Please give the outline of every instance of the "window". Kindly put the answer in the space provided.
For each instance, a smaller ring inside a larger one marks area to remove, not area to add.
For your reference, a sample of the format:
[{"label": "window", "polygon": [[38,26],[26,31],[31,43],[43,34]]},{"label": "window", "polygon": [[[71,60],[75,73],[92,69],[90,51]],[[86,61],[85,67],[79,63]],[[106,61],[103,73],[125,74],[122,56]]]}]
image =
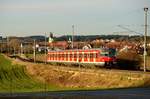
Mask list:
[{"label": "window", "polygon": [[68,54],[67,53],[65,57],[68,58]]},{"label": "window", "polygon": [[105,49],[101,50],[100,55],[103,56],[107,56],[111,57],[116,55],[116,50],[114,49],[109,48],[111,49]]},{"label": "window", "polygon": [[61,58],[64,58],[64,54],[60,55],[63,57]]},{"label": "window", "polygon": [[90,53],[90,58],[93,58],[93,53]]},{"label": "window", "polygon": [[72,58],[72,54],[70,54],[70,58]]},{"label": "window", "polygon": [[95,53],[95,58],[98,58],[98,53]]},{"label": "window", "polygon": [[82,58],[82,53],[80,53],[79,56],[79,58]]},{"label": "window", "polygon": [[84,57],[85,58],[87,58],[87,54],[85,52]]},{"label": "window", "polygon": [[77,58],[77,54],[74,54],[74,58]]}]

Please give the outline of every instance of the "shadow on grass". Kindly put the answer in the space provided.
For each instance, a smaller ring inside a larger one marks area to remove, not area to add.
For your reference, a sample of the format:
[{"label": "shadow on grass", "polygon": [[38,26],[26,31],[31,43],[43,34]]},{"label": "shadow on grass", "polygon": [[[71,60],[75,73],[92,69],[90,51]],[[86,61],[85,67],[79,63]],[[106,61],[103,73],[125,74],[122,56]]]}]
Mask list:
[{"label": "shadow on grass", "polygon": [[131,60],[123,59],[118,59],[117,62],[117,66],[113,68],[116,68],[126,70],[140,70],[140,61]]},{"label": "shadow on grass", "polygon": [[[136,99],[137,96],[132,95],[133,93],[136,94],[136,90],[137,91],[137,95],[140,93],[142,93],[141,91],[149,90],[146,92],[150,91],[150,86],[149,88],[141,87],[142,88],[134,87],[129,87],[127,88],[118,88],[104,89],[82,90],[65,90],[53,91],[41,92],[25,93],[14,93],[12,94],[8,93],[0,94],[0,99],[124,99],[128,98],[133,99],[133,96],[134,98],[135,99]],[[125,96],[125,98],[122,97]],[[147,99],[149,98],[144,98]]]}]

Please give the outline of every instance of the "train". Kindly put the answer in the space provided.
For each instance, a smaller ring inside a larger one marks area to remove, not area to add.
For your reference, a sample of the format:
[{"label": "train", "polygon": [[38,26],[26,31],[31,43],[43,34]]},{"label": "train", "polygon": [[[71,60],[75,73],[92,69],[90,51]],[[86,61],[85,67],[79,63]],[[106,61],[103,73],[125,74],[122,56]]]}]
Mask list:
[{"label": "train", "polygon": [[80,64],[92,64],[98,66],[111,66],[115,64],[116,64],[116,49],[110,48],[100,48],[98,49],[73,49],[67,50],[51,51],[53,50],[49,51],[48,50],[47,61],[48,62],[63,63]]}]

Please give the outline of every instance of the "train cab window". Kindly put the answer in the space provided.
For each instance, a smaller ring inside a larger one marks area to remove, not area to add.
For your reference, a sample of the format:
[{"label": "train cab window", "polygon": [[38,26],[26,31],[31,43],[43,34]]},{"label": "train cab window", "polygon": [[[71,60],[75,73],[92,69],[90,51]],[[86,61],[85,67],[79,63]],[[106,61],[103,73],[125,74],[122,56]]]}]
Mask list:
[{"label": "train cab window", "polygon": [[107,56],[111,57],[116,55],[116,50],[114,49],[103,49],[105,50],[101,50],[100,55],[103,56]]},{"label": "train cab window", "polygon": [[102,56],[109,56],[109,52],[105,51],[101,51],[100,54]]},{"label": "train cab window", "polygon": [[115,56],[116,56],[116,49],[109,49],[109,55],[110,57]]}]

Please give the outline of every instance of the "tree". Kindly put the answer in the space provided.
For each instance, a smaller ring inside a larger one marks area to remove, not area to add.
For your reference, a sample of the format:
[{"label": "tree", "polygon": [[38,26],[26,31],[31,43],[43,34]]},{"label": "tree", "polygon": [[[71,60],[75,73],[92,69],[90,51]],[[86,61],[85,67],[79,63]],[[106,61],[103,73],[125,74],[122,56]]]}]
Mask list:
[{"label": "tree", "polygon": [[18,53],[19,53],[20,49],[20,47],[21,43],[19,39],[12,39],[8,42],[8,46],[10,50],[10,53],[15,53],[13,54]]}]

